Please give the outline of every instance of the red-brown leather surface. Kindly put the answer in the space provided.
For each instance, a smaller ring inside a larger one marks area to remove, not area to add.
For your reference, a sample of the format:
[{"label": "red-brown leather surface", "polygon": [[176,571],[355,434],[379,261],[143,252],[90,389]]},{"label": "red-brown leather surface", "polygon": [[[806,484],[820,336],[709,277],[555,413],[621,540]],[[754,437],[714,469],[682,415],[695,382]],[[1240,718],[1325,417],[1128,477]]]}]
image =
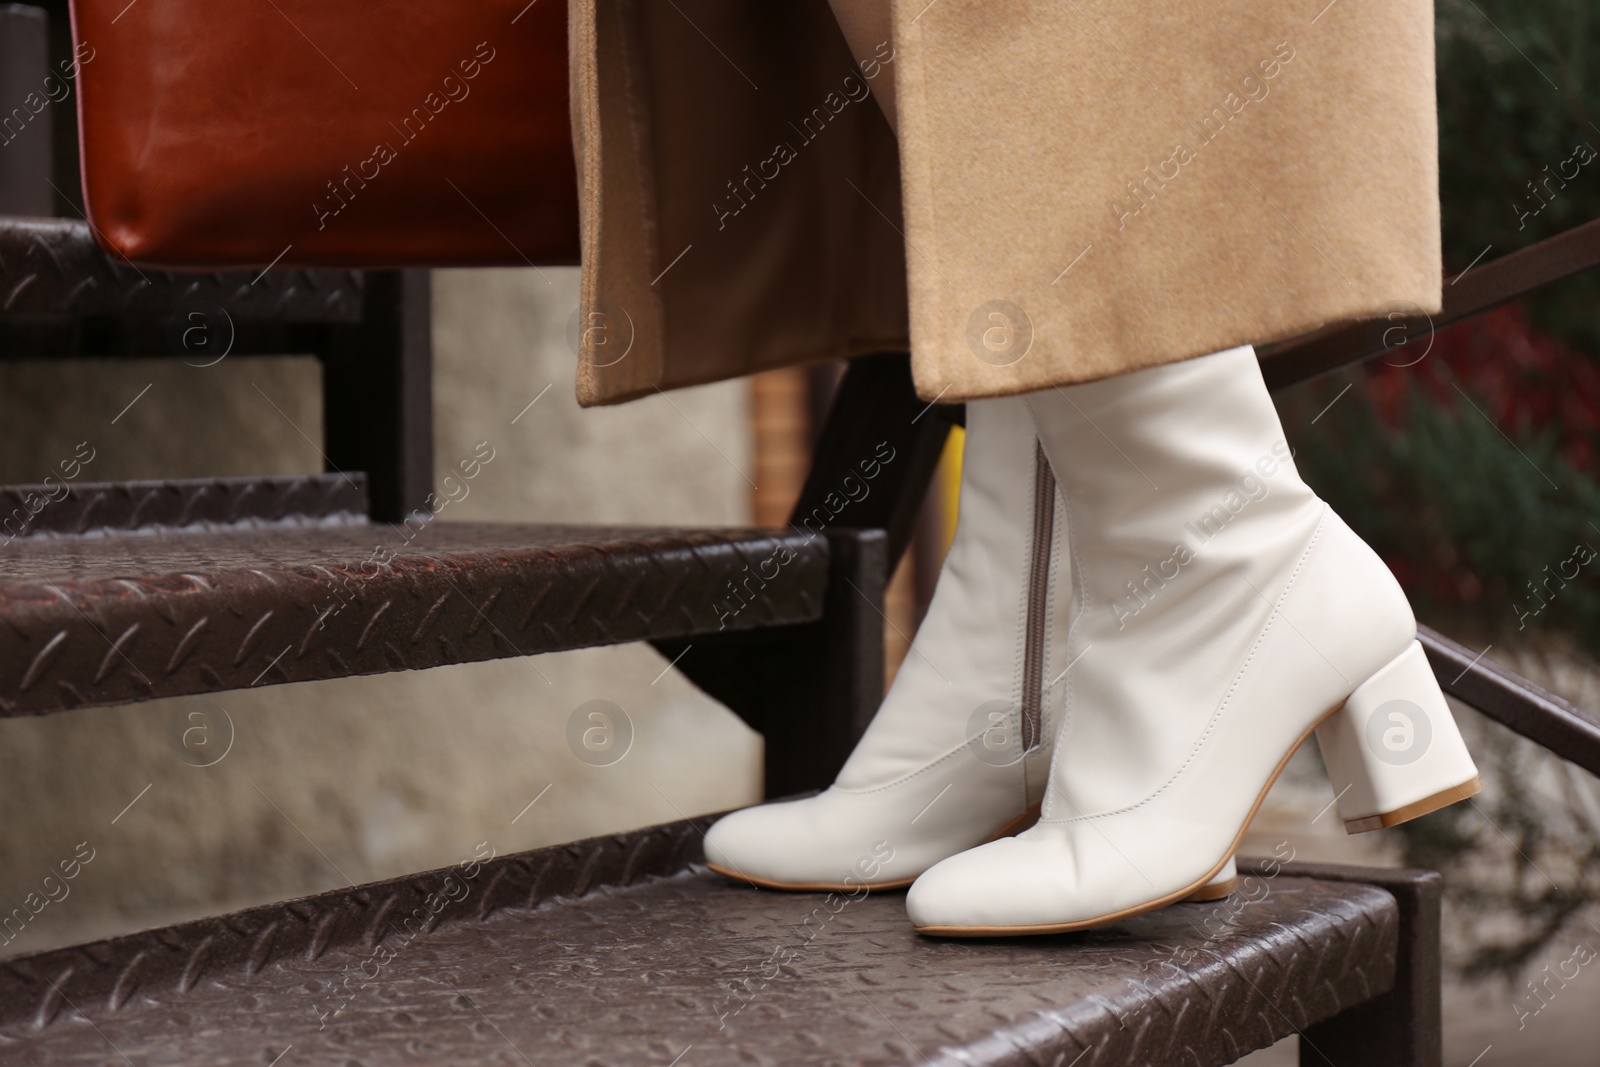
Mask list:
[{"label": "red-brown leather surface", "polygon": [[72,0],[83,178],[88,215],[103,245],[135,262],[163,267],[485,265],[578,261],[577,200],[569,119],[565,0],[468,0],[454,4],[414,0],[162,0],[129,5],[126,0]]}]

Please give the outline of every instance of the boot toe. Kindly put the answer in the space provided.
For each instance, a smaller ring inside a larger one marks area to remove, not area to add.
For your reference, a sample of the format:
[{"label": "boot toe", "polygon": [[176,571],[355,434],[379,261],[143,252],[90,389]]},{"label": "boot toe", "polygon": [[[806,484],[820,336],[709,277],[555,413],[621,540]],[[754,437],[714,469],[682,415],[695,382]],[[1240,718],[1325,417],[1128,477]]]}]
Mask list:
[{"label": "boot toe", "polygon": [[[907,899],[908,915],[917,931],[938,936],[1001,936],[1065,932],[1114,921],[1199,893],[1198,900],[1226,896],[1237,871],[1229,857],[1204,874],[1212,856],[1231,848],[1220,828],[1190,821],[1176,826],[1147,826],[1141,834],[1114,842],[1102,831],[1067,832],[1060,824],[1043,823],[1013,838],[1000,839],[951,857],[927,870],[913,885]],[[1221,889],[1214,897],[1205,890]]]},{"label": "boot toe", "polygon": [[1077,890],[1077,869],[1072,857],[1047,839],[1027,834],[1012,838],[1003,838],[948,858],[926,871],[912,886],[907,897],[907,912],[915,929],[926,933],[975,936],[1005,934],[1010,930],[1054,923],[1069,911]]},{"label": "boot toe", "polygon": [[803,844],[794,840],[793,826],[801,820],[793,808],[802,802],[779,804],[765,804],[733,812],[719,819],[706,833],[704,843],[705,857],[710,866],[730,876],[760,883],[774,882],[789,883],[815,871],[806,871],[800,854],[807,851]]},{"label": "boot toe", "polygon": [[852,891],[864,888],[883,888],[907,884],[920,868],[907,868],[908,855],[897,855],[895,848],[874,836],[873,827],[879,820],[870,818],[831,791],[801,800],[760,805],[734,812],[722,818],[707,831],[704,844],[708,866],[729,877],[767,888]]}]

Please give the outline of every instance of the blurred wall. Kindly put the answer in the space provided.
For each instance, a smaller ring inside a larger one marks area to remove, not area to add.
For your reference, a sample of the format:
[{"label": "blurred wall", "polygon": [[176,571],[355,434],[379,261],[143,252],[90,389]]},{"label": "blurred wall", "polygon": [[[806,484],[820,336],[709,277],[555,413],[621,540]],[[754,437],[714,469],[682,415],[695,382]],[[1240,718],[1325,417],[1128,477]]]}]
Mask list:
[{"label": "blurred wall", "polygon": [[[19,907],[61,861],[93,852],[63,900],[49,902],[2,956],[452,863],[486,840],[502,853],[739,805],[759,796],[760,739],[641,645],[364,678],[301,684],[0,722],[0,913]],[[675,393],[611,409],[579,411],[571,394],[575,361],[564,336],[578,297],[575,269],[436,272],[434,290],[436,469],[441,475],[487,441],[496,453],[448,519],[740,525],[749,521],[747,389],[739,382]],[[204,370],[173,360],[0,364],[0,483],[38,481],[85,440],[95,451],[83,478],[116,479],[320,471],[320,380],[314,359],[230,359]],[[632,719],[636,738],[626,757],[606,768],[580,762],[565,742],[568,715],[592,698],[613,701]],[[232,721],[232,746],[210,766],[194,766],[171,740],[173,718],[206,723],[219,754]]]}]

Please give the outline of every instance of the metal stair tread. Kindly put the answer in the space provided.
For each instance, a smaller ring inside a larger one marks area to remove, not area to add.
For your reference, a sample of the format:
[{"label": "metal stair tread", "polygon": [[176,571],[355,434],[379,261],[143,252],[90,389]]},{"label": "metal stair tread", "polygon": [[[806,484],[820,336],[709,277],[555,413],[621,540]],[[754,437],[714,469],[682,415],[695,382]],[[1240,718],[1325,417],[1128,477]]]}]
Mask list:
[{"label": "metal stair tread", "polygon": [[368,523],[344,511],[306,515],[281,511],[227,523],[14,538],[0,545],[0,714],[16,715],[279,683],[426,667],[582,647],[810,622],[820,617],[828,564],[827,540],[791,530],[593,526],[435,521],[407,526]]},{"label": "metal stair tread", "polygon": [[1308,878],[1289,867],[1258,869],[1232,901],[1175,906],[1100,930],[1052,938],[954,942],[920,938],[908,926],[900,893],[847,897],[769,892],[731,884],[698,866],[703,819],[519,854],[0,963],[0,1053],[8,1063],[66,1065],[130,1061],[144,1065],[261,1065],[292,1046],[293,1062],[387,1064],[672,1064],[865,1064],[1158,1063],[1222,1064],[1387,991],[1394,981],[1399,919],[1395,897],[1371,885]]},{"label": "metal stair tread", "polygon": [[225,312],[234,320],[270,320],[293,323],[352,323],[360,320],[365,282],[361,272],[343,270],[193,271],[141,269],[99,247],[88,224],[80,219],[4,216],[0,218],[0,311],[9,316],[53,317],[98,315],[166,317],[191,307]]}]

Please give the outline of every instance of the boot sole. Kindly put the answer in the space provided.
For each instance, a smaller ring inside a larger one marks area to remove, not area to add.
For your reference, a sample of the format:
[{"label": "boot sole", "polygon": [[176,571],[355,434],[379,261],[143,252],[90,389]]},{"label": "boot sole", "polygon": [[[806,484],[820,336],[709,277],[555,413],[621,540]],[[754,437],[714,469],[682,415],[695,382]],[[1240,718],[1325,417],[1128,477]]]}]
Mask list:
[{"label": "boot sole", "polygon": [[[787,883],[751,876],[707,861],[705,866],[712,871],[725,877],[763,889],[792,892],[835,892],[852,894],[864,889],[868,892],[881,892],[905,889],[915,882],[915,877],[894,882],[852,886],[824,883]],[[1220,865],[1199,889],[1182,898],[1182,902],[1212,902],[1225,899],[1237,889],[1238,877],[1216,885],[1210,885],[1211,878],[1221,871]],[[981,843],[986,843],[1019,833],[1029,828],[1039,820],[1041,804],[1036,803]]]},{"label": "boot sole", "polygon": [[1392,827],[1444,808],[1478,794],[1483,788],[1481,777],[1476,776],[1466,783],[1443,790],[1395,811],[1355,820],[1347,820],[1344,824],[1347,834],[1352,835]]},{"label": "boot sole", "polygon": [[1176,903],[1204,903],[1220,901],[1228,898],[1236,891],[1239,879],[1235,877],[1226,882],[1213,885],[1208,883],[1184,897]]},{"label": "boot sole", "polygon": [[[1094,918],[1067,923],[1018,926],[937,926],[915,927],[917,932],[928,936],[957,938],[989,938],[1067,933],[1105,925],[1131,918],[1183,901],[1214,899],[1194,895],[1208,890],[1207,886],[1234,854],[1268,793],[1299,748],[1314,735],[1317,728],[1343,708],[1342,702],[1314,723],[1289,750],[1276,767],[1263,788],[1224,858],[1205,875],[1184,889],[1147,903]],[[1469,781],[1442,791],[1398,810],[1346,823],[1346,831],[1351,834],[1395,826],[1475,795],[1482,787],[1481,778],[1475,776]]]}]

